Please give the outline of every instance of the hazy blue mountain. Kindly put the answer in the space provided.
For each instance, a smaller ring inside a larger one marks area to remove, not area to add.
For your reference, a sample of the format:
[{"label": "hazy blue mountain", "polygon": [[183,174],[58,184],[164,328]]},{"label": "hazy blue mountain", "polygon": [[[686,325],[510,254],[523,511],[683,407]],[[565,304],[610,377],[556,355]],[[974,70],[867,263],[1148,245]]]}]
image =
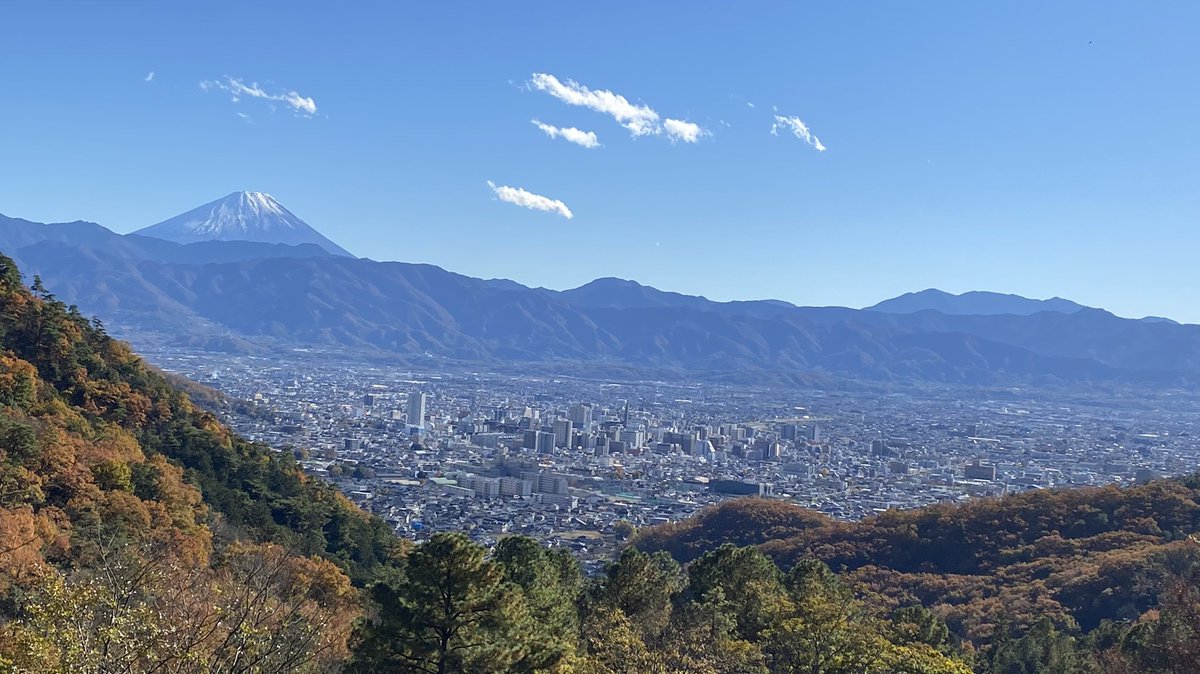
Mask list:
[{"label": "hazy blue mountain", "polygon": [[1200,384],[1200,327],[1165,321],[1123,319],[1098,309],[1026,313],[958,314],[927,308],[909,313],[829,307],[797,307],[779,301],[715,302],[618,279],[601,279],[566,292],[529,287],[504,279],[475,279],[430,265],[384,262],[334,255],[315,244],[296,245],[215,240],[184,244],[137,235],[118,235],[90,222],[47,225],[8,218],[0,219],[0,247],[62,299],[102,318],[114,333],[133,339],[237,350],[321,346],[419,358],[446,358],[496,364],[528,363],[584,365],[594,372],[678,372],[750,382],[835,382],[850,379],[968,383],[1150,382]]},{"label": "hazy blue mountain", "polygon": [[944,314],[961,315],[994,315],[998,314],[1027,315],[1045,311],[1064,313],[1073,313],[1085,307],[1069,300],[1056,297],[1045,300],[1030,299],[1018,295],[981,291],[972,291],[957,295],[934,289],[928,289],[918,292],[912,292],[883,301],[865,309],[871,311],[906,314],[924,311],[936,311]]},{"label": "hazy blue mountain", "polygon": [[927,311],[911,314],[889,314],[882,312],[862,311],[858,319],[883,328],[918,333],[960,333],[1015,346],[1040,354],[1094,360],[1125,371],[1153,372],[1164,376],[1200,372],[1200,325],[1183,325],[1173,322],[1158,322],[1121,318],[1101,309],[1085,308],[1073,313],[1043,312],[1023,316],[1008,314],[984,315],[956,315]]},{"label": "hazy blue mountain", "polygon": [[8,217],[0,214],[0,248],[7,250],[14,250],[43,241],[52,241],[69,242],[75,244],[94,244],[108,241],[121,236],[98,224],[84,221],[46,224],[34,222],[19,218]]},{"label": "hazy blue mountain", "polygon": [[[133,329],[202,336],[231,334],[253,342],[373,350],[409,356],[435,356],[471,361],[568,362],[671,369],[707,375],[791,377],[817,372],[874,380],[982,383],[1018,380],[1076,381],[1085,380],[1160,381],[1200,377],[1200,335],[1177,326],[1130,321],[1099,312],[1095,317],[1045,313],[1029,316],[947,316],[931,312],[908,316],[846,310],[842,319],[812,320],[802,308],[767,316],[733,312],[726,306],[583,307],[564,294],[475,279],[428,265],[385,263],[331,256],[304,258],[264,258],[198,265],[120,258],[85,249],[53,250],[46,246],[30,265],[61,298]],[[1174,341],[1172,349],[1153,348]]]},{"label": "hazy blue mountain", "polygon": [[264,243],[294,245],[315,244],[333,255],[354,256],[322,235],[265,192],[236,192],[134,233],[138,235],[187,244],[205,241],[250,241]]}]

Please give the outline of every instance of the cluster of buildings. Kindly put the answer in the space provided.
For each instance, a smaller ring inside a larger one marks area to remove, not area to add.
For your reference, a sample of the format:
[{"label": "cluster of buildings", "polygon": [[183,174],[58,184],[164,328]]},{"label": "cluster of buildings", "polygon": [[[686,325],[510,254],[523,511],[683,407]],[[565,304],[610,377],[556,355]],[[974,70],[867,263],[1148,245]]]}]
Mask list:
[{"label": "cluster of buildings", "polygon": [[572,547],[584,561],[604,559],[628,529],[678,520],[723,499],[748,495],[784,499],[842,519],[858,519],[886,510],[1042,488],[1127,483],[1200,469],[1200,419],[1192,396],[1105,391],[1101,399],[1031,391],[930,388],[889,391],[800,391],[658,381],[606,382],[573,378],[454,371],[410,372],[375,364],[297,355],[293,360],[172,351],[149,354],[154,362],[254,405],[227,418],[245,436],[295,454],[307,471],[339,484],[348,495],[392,524],[399,534],[419,540],[438,530],[462,530],[486,544],[513,532]]}]

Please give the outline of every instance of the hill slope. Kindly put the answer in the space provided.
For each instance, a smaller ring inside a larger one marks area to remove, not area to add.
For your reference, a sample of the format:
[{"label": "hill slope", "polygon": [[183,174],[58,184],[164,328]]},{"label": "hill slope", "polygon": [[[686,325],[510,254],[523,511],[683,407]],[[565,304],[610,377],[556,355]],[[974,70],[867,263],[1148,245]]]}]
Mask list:
[{"label": "hill slope", "polygon": [[730,501],[708,509],[689,521],[644,530],[632,543],[641,550],[668,552],[685,563],[726,542],[756,546],[786,570],[811,557],[844,571],[862,586],[900,603],[917,602],[932,608],[961,636],[976,643],[994,643],[1000,636],[997,631],[1033,624],[1042,617],[1068,629],[1094,630],[1104,621],[1135,620],[1157,605],[1175,576],[1200,565],[1200,546],[1192,536],[1200,531],[1200,477],[1178,481],[1167,480],[1124,489],[1113,487],[1033,492],[957,505],[941,505],[908,511],[892,511],[858,522],[841,522],[781,501],[751,499]]},{"label": "hill slope", "polygon": [[102,329],[40,288],[26,289],[12,260],[0,256],[0,597],[0,664],[21,671],[56,671],[62,666],[85,671],[151,671],[228,671],[228,660],[254,652],[260,671],[305,670],[345,658],[350,627],[360,605],[349,580],[363,583],[393,558],[397,543],[386,526],[358,510],[331,487],[308,479],[290,459],[234,436]]}]

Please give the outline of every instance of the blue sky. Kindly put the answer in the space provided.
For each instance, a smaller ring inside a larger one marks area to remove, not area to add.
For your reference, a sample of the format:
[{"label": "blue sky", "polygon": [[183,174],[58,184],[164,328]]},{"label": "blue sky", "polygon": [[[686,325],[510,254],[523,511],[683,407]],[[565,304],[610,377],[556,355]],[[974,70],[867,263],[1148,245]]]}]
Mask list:
[{"label": "blue sky", "polygon": [[[463,273],[562,289],[610,275],[721,300],[772,297],[800,303],[861,306],[914,289],[993,290],[1042,297],[1058,295],[1132,316],[1155,314],[1200,323],[1200,272],[1195,262],[1200,236],[1199,43],[1200,5],[1194,2],[650,3],[99,3],[0,3],[0,213],[42,221],[88,219],[127,233],[234,191],[265,190],[346,249],[371,258],[433,263]],[[659,115],[637,138],[614,115],[565,102],[531,85],[535,72],[614,94]],[[523,208],[497,198],[487,181],[561,201],[572,215]],[[531,120],[594,133],[600,146],[591,149],[543,133]],[[784,127],[771,134],[775,114],[799,118],[827,149],[820,152]],[[667,133],[667,118],[702,128],[695,144]]]}]

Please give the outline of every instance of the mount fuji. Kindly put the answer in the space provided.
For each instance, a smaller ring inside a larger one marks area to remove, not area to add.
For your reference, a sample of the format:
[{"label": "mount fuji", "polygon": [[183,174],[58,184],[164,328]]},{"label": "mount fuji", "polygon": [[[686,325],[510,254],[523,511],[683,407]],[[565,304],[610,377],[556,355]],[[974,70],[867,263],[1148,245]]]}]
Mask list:
[{"label": "mount fuji", "polygon": [[133,233],[139,236],[150,237],[185,244],[207,241],[246,241],[291,245],[314,244],[333,255],[350,257],[354,256],[325,237],[291,212],[270,195],[262,192],[243,191],[234,193]]}]

